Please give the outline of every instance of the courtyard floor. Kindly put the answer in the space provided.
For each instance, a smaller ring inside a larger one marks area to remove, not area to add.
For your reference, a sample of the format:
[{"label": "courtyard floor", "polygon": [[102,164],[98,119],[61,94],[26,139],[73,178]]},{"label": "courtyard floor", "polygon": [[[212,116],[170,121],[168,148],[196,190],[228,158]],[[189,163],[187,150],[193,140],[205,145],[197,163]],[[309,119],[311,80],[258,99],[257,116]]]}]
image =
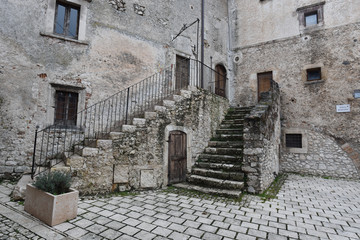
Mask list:
[{"label": "courtyard floor", "polygon": [[22,204],[10,201],[9,195],[15,184],[5,181],[0,186],[0,239],[132,239],[207,239],[301,239],[360,239],[360,181],[353,181],[326,179],[313,177],[304,177],[297,175],[289,175],[279,192],[276,198],[267,200],[257,196],[246,195],[241,202],[226,201],[222,198],[199,197],[163,191],[144,192],[136,195],[86,198],[79,201],[78,218],[51,228],[24,212]]}]

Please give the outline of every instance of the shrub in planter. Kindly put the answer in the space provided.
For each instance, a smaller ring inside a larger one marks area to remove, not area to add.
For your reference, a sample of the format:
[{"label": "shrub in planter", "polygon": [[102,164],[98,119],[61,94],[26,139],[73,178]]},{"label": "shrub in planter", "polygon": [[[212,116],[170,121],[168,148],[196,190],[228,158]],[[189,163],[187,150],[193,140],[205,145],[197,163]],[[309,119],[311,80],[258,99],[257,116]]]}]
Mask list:
[{"label": "shrub in planter", "polygon": [[38,177],[33,185],[29,184],[27,186],[25,198],[25,211],[36,217],[51,226],[56,225],[71,219],[76,218],[77,214],[77,205],[79,192],[70,188],[71,182],[71,178],[69,173],[55,171]]}]

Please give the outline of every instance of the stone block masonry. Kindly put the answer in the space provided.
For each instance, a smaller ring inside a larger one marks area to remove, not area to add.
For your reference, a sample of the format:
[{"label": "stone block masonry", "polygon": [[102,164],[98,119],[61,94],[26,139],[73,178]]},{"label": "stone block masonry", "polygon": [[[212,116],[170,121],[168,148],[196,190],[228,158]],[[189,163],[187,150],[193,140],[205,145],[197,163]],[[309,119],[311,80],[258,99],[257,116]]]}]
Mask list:
[{"label": "stone block masonry", "polygon": [[245,172],[247,180],[247,191],[251,193],[258,193],[263,191],[271,184],[279,170],[280,129],[280,91],[278,85],[273,81],[271,91],[262,94],[259,102],[245,118],[244,127],[244,154],[242,171]]},{"label": "stone block masonry", "polygon": [[135,118],[132,125],[123,125],[121,132],[111,132],[109,140],[98,140],[95,148],[85,148],[81,156],[73,155],[68,162],[75,177],[74,187],[84,194],[93,194],[101,192],[109,192],[113,190],[149,189],[160,188],[168,184],[168,147],[169,131],[178,130],[187,133],[187,168],[189,172],[195,160],[205,147],[224,117],[229,106],[228,100],[204,90],[192,89],[192,91],[182,89],[181,96],[175,94],[173,101],[165,100],[163,106],[155,106],[154,112],[146,112],[143,118]]},{"label": "stone block masonry", "polygon": [[303,137],[307,138],[308,143],[307,152],[305,153],[294,153],[288,152],[286,148],[284,150],[281,159],[281,171],[288,172],[293,172],[303,174],[307,174],[323,176],[346,178],[359,178],[359,174],[355,165],[356,161],[356,154],[349,144],[344,144],[341,148],[333,138],[325,134],[314,131],[307,130]]}]

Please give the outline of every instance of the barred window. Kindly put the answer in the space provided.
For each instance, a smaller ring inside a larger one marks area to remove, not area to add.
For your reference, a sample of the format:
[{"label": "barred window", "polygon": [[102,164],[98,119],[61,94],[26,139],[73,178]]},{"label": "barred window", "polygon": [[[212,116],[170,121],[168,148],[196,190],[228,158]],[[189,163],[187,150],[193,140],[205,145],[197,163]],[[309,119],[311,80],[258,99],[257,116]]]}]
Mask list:
[{"label": "barred window", "polygon": [[76,124],[76,118],[78,103],[78,93],[72,92],[60,91],[56,91],[55,96],[55,124],[66,126],[75,126]]},{"label": "barred window", "polygon": [[302,134],[286,134],[286,147],[293,148],[302,148]]}]

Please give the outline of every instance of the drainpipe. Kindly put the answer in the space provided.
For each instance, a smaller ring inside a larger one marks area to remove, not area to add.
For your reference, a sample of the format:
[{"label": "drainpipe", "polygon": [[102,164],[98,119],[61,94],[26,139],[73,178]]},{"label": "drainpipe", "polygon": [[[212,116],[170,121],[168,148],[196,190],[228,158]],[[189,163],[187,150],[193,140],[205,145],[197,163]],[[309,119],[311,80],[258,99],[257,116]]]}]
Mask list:
[{"label": "drainpipe", "polygon": [[201,5],[201,88],[204,88],[204,65],[203,67],[204,61],[204,0],[202,0]]},{"label": "drainpipe", "polygon": [[235,86],[234,73],[234,66],[233,59],[234,57],[232,33],[233,22],[232,24],[233,18],[233,13],[232,9],[234,9],[235,4],[234,0],[228,0],[227,4],[228,10],[228,55],[227,53],[228,59],[228,80],[229,80],[226,87],[228,92],[229,93],[225,95],[227,95],[231,105],[234,105]]}]

